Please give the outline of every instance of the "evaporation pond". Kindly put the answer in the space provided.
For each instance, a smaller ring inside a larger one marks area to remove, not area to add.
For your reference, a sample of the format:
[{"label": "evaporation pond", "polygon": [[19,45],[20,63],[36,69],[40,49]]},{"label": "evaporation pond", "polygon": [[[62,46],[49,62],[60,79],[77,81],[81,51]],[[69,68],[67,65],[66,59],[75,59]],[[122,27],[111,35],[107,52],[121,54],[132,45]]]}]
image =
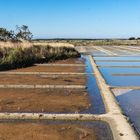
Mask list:
[{"label": "evaporation pond", "polygon": [[133,66],[131,67],[136,66],[140,66],[140,62],[100,62],[96,61],[96,64],[99,66]]},{"label": "evaporation pond", "polygon": [[95,60],[140,60],[140,57],[134,56],[131,56],[127,57],[94,57]]},{"label": "evaporation pond", "polygon": [[140,135],[140,90],[124,89],[114,89],[112,90],[116,96],[117,99],[122,107],[122,109],[123,109],[127,116],[129,116],[132,122],[136,128]]},{"label": "evaporation pond", "polygon": [[140,73],[140,68],[118,68],[120,67],[116,68],[118,67],[112,68],[101,67],[99,68],[101,72],[104,76],[106,75],[119,74],[135,74]]},{"label": "evaporation pond", "polygon": [[129,76],[129,75],[127,76],[123,75],[117,76],[113,76],[113,74],[135,74],[140,73],[140,68],[100,68],[100,70],[107,83],[112,86],[140,86],[140,74],[139,76],[135,75],[137,76]]}]

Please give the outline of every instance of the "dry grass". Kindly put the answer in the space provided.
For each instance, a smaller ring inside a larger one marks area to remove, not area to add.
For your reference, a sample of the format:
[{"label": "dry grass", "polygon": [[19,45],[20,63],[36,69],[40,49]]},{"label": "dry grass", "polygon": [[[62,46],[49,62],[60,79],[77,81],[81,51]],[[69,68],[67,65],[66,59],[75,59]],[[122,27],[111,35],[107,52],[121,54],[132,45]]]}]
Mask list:
[{"label": "dry grass", "polygon": [[[88,39],[90,40],[86,39],[87,40],[81,39],[76,39],[78,40],[74,39],[76,40],[69,39],[65,40],[64,39],[62,40],[42,40],[44,41],[40,40],[40,41],[38,40],[38,42],[55,43],[73,44],[75,46],[104,46],[108,45],[106,46],[111,46],[113,45],[118,46],[122,45],[125,46],[129,45],[140,46],[140,40],[135,40],[119,39]],[[36,42],[37,42],[37,41],[33,41]]]},{"label": "dry grass", "polygon": [[[4,70],[9,69],[19,68],[33,65],[35,63],[41,63],[52,62],[56,60],[63,60],[63,59],[79,57],[80,55],[75,49],[72,45],[69,45],[61,43],[48,43],[50,44],[43,42],[45,43],[31,42],[15,43],[9,42],[0,42],[0,70]],[[63,45],[65,46],[62,46]]]},{"label": "dry grass", "polygon": [[107,46],[105,45],[110,46],[114,45],[117,46],[123,45],[125,46],[129,45],[140,46],[140,40],[125,40],[113,39],[107,40],[107,39],[105,40],[51,40],[37,41],[27,42],[27,41],[20,43],[21,42],[17,43],[7,42],[1,42],[0,40],[0,48],[11,48],[20,46],[24,48],[26,48],[34,46],[34,45],[39,46],[43,46],[60,47],[64,47],[73,48],[75,46]]},{"label": "dry grass", "polygon": [[0,48],[11,48],[20,47],[18,46],[25,48],[31,47],[35,45],[40,46],[44,46],[59,47],[66,47],[73,48],[74,46],[74,45],[67,43],[61,43],[53,42],[55,43],[41,42],[26,42],[27,41],[20,43],[21,42],[16,43],[18,42],[15,43],[11,42],[0,42]]}]

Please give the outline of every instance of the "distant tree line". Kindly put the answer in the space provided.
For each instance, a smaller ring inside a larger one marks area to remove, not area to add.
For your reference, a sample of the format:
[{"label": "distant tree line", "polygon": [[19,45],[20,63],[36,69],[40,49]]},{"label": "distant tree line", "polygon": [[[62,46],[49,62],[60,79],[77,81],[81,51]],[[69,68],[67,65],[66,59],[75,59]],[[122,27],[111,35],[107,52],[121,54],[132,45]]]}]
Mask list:
[{"label": "distant tree line", "polygon": [[26,40],[30,41],[33,37],[33,35],[30,31],[28,26],[24,25],[20,26],[16,26],[15,32],[14,30],[10,30],[10,31],[5,28],[0,28],[0,41],[21,41]]},{"label": "distant tree line", "polygon": [[140,37],[136,38],[137,37],[130,37],[129,40],[140,40]]}]

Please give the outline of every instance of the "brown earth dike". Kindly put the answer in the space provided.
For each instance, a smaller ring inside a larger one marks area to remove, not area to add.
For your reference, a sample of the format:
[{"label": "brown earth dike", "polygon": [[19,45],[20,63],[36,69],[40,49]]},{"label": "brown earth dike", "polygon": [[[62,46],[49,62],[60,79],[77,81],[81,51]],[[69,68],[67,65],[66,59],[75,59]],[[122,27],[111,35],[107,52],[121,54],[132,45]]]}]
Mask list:
[{"label": "brown earth dike", "polygon": [[16,121],[10,122],[11,121],[7,122],[1,122],[0,125],[0,139],[3,140],[83,140],[112,140],[112,136],[110,131],[108,125],[102,122],[58,122],[14,122]]},{"label": "brown earth dike", "polygon": [[86,110],[90,107],[90,103],[88,95],[86,91],[85,90],[61,89],[0,89],[0,112],[34,112],[39,113],[37,112],[52,113],[79,113]]},{"label": "brown earth dike", "polygon": [[0,84],[4,85],[8,84],[15,85],[86,85],[86,76],[84,75],[81,76],[77,75],[13,75],[8,74],[4,75],[0,75]]}]

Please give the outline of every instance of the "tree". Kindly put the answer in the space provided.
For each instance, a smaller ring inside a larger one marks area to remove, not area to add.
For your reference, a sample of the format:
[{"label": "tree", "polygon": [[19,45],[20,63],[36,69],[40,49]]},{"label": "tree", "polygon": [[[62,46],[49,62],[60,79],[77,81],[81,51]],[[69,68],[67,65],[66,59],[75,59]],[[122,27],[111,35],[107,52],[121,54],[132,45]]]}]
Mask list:
[{"label": "tree", "polygon": [[16,36],[17,40],[26,40],[30,41],[31,40],[33,36],[28,27],[29,26],[23,25],[21,26],[16,26],[17,33]]},{"label": "tree", "polygon": [[8,30],[4,28],[0,28],[0,40],[3,41],[12,40],[14,36],[14,31],[8,31]]},{"label": "tree", "polygon": [[129,40],[136,40],[136,38],[134,37],[130,37]]},{"label": "tree", "polygon": [[32,39],[33,36],[28,27],[29,26],[23,25],[21,26],[16,26],[16,32],[17,30],[16,34],[15,31],[11,30],[9,31],[5,28],[0,28],[0,41],[15,41],[28,40],[28,41]]}]

